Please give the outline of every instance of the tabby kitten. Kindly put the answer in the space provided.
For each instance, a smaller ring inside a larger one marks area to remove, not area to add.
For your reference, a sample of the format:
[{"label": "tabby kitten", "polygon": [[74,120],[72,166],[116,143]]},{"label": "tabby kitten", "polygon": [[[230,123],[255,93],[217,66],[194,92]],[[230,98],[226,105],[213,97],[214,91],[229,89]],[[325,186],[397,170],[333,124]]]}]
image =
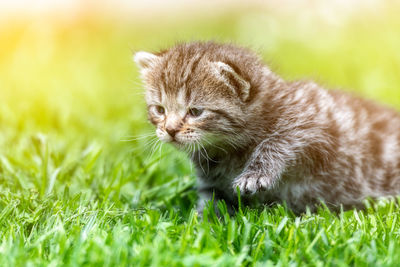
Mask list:
[{"label": "tabby kitten", "polygon": [[182,43],[160,53],[137,52],[133,58],[140,68],[145,85],[149,119],[156,127],[156,135],[163,141],[173,144],[178,148],[187,151],[196,167],[198,178],[198,190],[200,198],[198,205],[199,213],[203,209],[205,201],[213,197],[224,200],[234,206],[237,198],[237,187],[246,199],[263,203],[284,202],[296,212],[303,212],[308,205],[312,210],[321,200],[331,207],[342,205],[346,208],[361,206],[364,199],[400,194],[400,114],[388,108],[341,92],[328,91],[312,82],[286,82],[274,73],[251,51],[229,44],[220,44],[212,42]]}]

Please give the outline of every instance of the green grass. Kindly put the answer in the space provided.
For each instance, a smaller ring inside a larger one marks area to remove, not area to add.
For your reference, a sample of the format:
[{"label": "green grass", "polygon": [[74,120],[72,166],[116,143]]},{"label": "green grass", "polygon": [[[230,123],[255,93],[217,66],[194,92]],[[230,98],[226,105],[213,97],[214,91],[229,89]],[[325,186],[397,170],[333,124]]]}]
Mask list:
[{"label": "green grass", "polygon": [[83,19],[73,24],[30,22],[14,22],[0,29],[0,171],[0,266],[55,266],[60,265],[115,266],[120,265],[143,266],[239,266],[243,265],[314,266],[332,265],[337,266],[396,266],[400,261],[400,211],[395,199],[370,203],[365,211],[347,211],[336,214],[322,208],[315,214],[306,213],[298,218],[283,206],[255,210],[245,207],[234,217],[230,217],[220,202],[222,218],[218,219],[210,208],[201,220],[193,209],[196,201],[195,178],[186,157],[167,145],[152,148],[151,139],[120,141],[152,132],[152,128],[146,120],[145,107],[136,68],[131,61],[131,50],[164,48],[179,40],[208,39],[232,41],[258,49],[274,70],[287,79],[312,78],[329,87],[343,88],[400,108],[400,52],[399,18],[394,10],[387,10],[379,16],[363,15],[340,27],[309,20],[311,27],[300,27],[296,20],[250,10],[243,13],[229,13],[217,17],[195,18],[155,25],[144,22],[118,23],[95,19]]}]

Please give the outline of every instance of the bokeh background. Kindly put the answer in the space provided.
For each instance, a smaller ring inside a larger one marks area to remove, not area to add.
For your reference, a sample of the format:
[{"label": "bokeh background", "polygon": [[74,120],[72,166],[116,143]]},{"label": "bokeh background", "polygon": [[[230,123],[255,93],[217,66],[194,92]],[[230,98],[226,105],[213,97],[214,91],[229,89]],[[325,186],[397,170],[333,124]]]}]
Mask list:
[{"label": "bokeh background", "polygon": [[[156,0],[129,1],[125,0],[109,1],[80,0],[40,1],[16,0],[0,2],[0,126],[2,130],[0,142],[3,147],[10,145],[4,137],[7,133],[14,135],[26,130],[60,133],[66,130],[87,133],[92,139],[101,138],[116,140],[128,132],[134,136],[144,124],[143,100],[140,95],[141,89],[136,68],[131,60],[133,51],[162,49],[181,41],[200,40],[211,40],[232,42],[253,48],[260,53],[273,70],[287,79],[314,79],[327,87],[353,91],[393,106],[400,107],[400,33],[399,5],[396,1],[358,0],[314,1],[310,0],[294,1],[202,1]],[[135,127],[127,129],[127,121],[134,123]]]},{"label": "bokeh background", "polygon": [[[211,40],[236,43],[256,50],[276,73],[289,80],[313,79],[326,87],[354,92],[400,110],[400,5],[398,1],[366,0],[235,1],[221,0],[142,0],[138,1],[118,0],[37,0],[0,0],[0,237],[0,261],[11,267],[18,263],[54,264],[113,263],[129,263],[134,259],[144,264],[170,262],[183,257],[187,263],[194,263],[193,249],[202,254],[202,259],[215,264],[214,259],[243,262],[247,241],[241,241],[241,234],[225,250],[219,247],[221,238],[205,224],[198,228],[201,235],[181,239],[185,219],[196,225],[192,210],[196,197],[192,190],[195,179],[190,165],[185,157],[166,145],[162,146],[147,134],[154,132],[147,121],[142,87],[131,55],[138,50],[154,51],[166,48],[178,42],[196,40]],[[369,247],[360,240],[360,249],[349,245],[347,250],[340,248],[331,255],[333,262],[343,258],[342,251],[348,251],[343,262],[374,262],[374,243]],[[287,244],[274,231],[269,242],[276,242],[276,253],[269,252],[268,243],[259,246],[268,252],[260,252],[259,257],[269,257],[276,263],[305,258],[294,248],[289,253],[281,249]],[[306,250],[305,254],[311,262],[324,261],[323,253]],[[279,220],[287,214],[278,209],[272,218],[280,230],[284,229]],[[338,244],[348,244],[348,239],[340,241],[345,232],[328,232]],[[387,243],[379,243],[380,258],[386,258]],[[197,248],[186,247],[196,239],[202,245]],[[319,229],[308,232],[311,241]],[[330,247],[318,241],[319,248]],[[354,248],[361,253],[355,257]],[[318,216],[313,219],[319,225]]]}]

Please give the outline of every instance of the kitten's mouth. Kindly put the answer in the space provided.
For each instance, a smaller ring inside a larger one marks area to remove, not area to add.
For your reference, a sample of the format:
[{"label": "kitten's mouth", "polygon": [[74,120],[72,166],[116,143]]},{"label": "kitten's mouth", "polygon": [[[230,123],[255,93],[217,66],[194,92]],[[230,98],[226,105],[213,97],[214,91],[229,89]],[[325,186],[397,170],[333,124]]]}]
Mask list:
[{"label": "kitten's mouth", "polygon": [[167,136],[163,135],[165,136],[159,136],[159,139],[164,142],[175,146],[180,149],[185,149],[191,146],[202,145],[204,145],[201,138],[192,138],[184,136],[173,136],[169,135]]},{"label": "kitten's mouth", "polygon": [[174,137],[170,137],[169,140],[165,140],[164,142],[178,146],[184,146],[184,143],[183,142],[178,140]]},{"label": "kitten's mouth", "polygon": [[183,148],[187,146],[188,144],[189,146],[189,143],[180,141],[175,139],[174,139],[170,141],[170,143],[178,147],[179,148]]},{"label": "kitten's mouth", "polygon": [[184,149],[190,146],[191,145],[196,144],[196,142],[186,141],[178,140],[174,138],[173,139],[169,141],[169,143],[175,146],[179,149]]},{"label": "kitten's mouth", "polygon": [[182,143],[175,139],[173,139],[169,142],[172,144],[177,145],[184,145]]}]

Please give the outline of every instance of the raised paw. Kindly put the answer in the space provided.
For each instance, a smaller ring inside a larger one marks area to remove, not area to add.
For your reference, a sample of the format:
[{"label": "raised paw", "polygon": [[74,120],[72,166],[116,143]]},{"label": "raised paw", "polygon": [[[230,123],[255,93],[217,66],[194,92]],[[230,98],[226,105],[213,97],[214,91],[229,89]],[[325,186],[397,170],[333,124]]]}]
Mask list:
[{"label": "raised paw", "polygon": [[261,191],[265,191],[271,187],[272,185],[271,180],[266,177],[259,174],[255,172],[245,172],[240,175],[234,180],[233,184],[233,188],[236,193],[236,188],[239,188],[241,195],[249,195],[254,194]]}]

